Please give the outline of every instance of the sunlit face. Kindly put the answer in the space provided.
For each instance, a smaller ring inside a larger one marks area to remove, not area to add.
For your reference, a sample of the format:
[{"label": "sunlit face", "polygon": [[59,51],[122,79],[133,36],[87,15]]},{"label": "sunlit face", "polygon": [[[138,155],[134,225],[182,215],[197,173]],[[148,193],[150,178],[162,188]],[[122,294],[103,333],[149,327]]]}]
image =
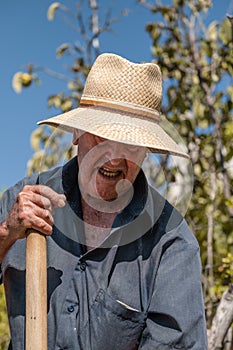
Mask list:
[{"label": "sunlit face", "polygon": [[75,129],[74,136],[74,144],[78,144],[78,162],[80,170],[79,179],[79,184],[81,191],[85,191],[87,195],[93,198],[100,198],[106,201],[112,201],[126,192],[135,180],[140,170],[140,167],[146,154],[145,148],[141,147],[128,145],[121,143],[111,141],[89,133],[84,133],[80,136],[78,131]]}]

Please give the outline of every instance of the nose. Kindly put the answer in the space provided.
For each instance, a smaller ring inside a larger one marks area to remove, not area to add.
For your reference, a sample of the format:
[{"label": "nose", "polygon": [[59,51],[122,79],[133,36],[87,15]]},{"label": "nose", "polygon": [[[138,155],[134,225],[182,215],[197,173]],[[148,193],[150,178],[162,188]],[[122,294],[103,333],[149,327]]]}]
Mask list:
[{"label": "nose", "polygon": [[113,142],[109,141],[108,144],[106,154],[107,157],[109,162],[113,165],[115,166],[120,164],[122,161],[122,159],[126,159],[127,157],[127,145],[121,144],[122,143]]}]

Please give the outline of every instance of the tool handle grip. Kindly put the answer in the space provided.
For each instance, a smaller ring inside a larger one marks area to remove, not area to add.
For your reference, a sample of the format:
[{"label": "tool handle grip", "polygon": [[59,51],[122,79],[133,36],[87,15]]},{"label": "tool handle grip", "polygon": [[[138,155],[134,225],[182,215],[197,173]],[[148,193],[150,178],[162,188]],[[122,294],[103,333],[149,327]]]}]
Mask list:
[{"label": "tool handle grip", "polygon": [[31,230],[27,230],[26,247],[26,350],[47,350],[47,265],[46,242],[46,237],[38,232]]}]

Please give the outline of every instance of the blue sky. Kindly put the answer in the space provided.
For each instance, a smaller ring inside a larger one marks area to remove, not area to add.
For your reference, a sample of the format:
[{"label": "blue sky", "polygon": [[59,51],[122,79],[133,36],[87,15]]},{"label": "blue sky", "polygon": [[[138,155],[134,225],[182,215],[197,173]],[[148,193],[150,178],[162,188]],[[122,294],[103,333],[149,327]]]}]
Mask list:
[{"label": "blue sky", "polygon": [[[49,94],[63,91],[65,87],[64,83],[54,78],[41,74],[42,83],[40,87],[34,86],[23,90],[21,94],[16,94],[13,90],[11,84],[14,73],[23,69],[26,64],[32,63],[38,66],[48,67],[59,72],[65,73],[64,61],[56,59],[56,50],[63,42],[73,42],[78,40],[77,33],[73,32],[63,21],[61,16],[55,16],[54,22],[49,22],[46,15],[48,7],[54,1],[44,0],[9,0],[1,2],[0,11],[0,38],[1,42],[0,59],[0,94],[1,114],[0,118],[1,124],[0,151],[1,164],[0,179],[0,190],[10,186],[26,175],[27,163],[33,153],[30,144],[30,135],[35,128],[38,120],[58,114],[59,111],[47,108],[47,98]],[[134,0],[99,0],[99,5],[106,9],[111,6],[114,15],[119,13],[121,8],[131,8],[130,12],[113,25],[114,33],[103,34],[100,51],[117,53],[133,61],[144,61],[153,59],[150,52],[151,41],[144,29],[147,22],[154,19],[149,12],[136,5]],[[220,21],[228,13],[233,14],[233,0],[214,0],[211,12],[207,17],[207,21],[216,20]],[[70,7],[74,6],[76,0],[64,0],[63,3]]]}]

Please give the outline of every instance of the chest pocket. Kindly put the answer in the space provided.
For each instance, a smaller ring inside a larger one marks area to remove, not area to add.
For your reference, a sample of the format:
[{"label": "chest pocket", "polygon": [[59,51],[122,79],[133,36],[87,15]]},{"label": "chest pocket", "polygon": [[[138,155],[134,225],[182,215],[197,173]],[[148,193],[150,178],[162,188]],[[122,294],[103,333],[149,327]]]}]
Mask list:
[{"label": "chest pocket", "polygon": [[100,289],[89,311],[89,319],[86,325],[81,328],[79,324],[79,329],[82,329],[79,335],[79,341],[82,350],[86,349],[93,350],[137,350],[141,334],[145,326],[146,314],[132,309],[130,309],[110,296],[102,289]]}]

